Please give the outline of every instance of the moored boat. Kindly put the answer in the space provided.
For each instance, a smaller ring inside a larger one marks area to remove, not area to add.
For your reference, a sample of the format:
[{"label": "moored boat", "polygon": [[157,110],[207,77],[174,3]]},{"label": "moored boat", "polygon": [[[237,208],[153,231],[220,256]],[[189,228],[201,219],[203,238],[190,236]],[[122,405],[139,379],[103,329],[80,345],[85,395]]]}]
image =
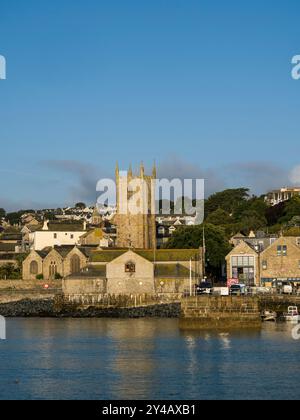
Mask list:
[{"label": "moored boat", "polygon": [[261,315],[262,321],[267,322],[276,322],[277,318],[277,313],[273,311],[266,310],[264,311],[263,311]]},{"label": "moored boat", "polygon": [[300,317],[297,306],[289,306],[288,308],[288,312],[283,315],[283,319],[287,322],[292,322],[296,323],[300,322]]}]

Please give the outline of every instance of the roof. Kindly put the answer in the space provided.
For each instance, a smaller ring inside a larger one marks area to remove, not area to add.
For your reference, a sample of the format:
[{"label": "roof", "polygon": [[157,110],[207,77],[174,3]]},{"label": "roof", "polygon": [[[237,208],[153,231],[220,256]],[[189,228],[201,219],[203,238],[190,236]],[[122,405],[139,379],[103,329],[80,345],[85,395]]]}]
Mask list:
[{"label": "roof", "polygon": [[14,243],[0,243],[0,252],[15,252],[16,244]]},{"label": "roof", "polygon": [[4,254],[0,254],[0,260],[5,260],[16,261],[17,254],[13,253],[6,253]]},{"label": "roof", "polygon": [[45,258],[53,249],[56,251],[64,258],[75,248],[79,250],[88,258],[93,250],[97,249],[96,248],[95,246],[80,246],[80,247],[73,245],[65,245],[61,246],[47,247],[40,251],[34,251],[36,252],[43,258]]},{"label": "roof", "polygon": [[90,266],[78,273],[72,274],[66,278],[68,279],[72,279],[91,278],[106,278],[106,268],[105,264],[104,266],[98,265],[100,266],[95,265],[97,266]]},{"label": "roof", "polygon": [[[85,232],[85,230],[83,227],[83,223],[73,223],[75,222],[70,223],[66,222],[62,223],[52,222],[50,221],[48,224],[48,230],[45,230],[45,232],[56,232],[54,231],[61,232],[81,232],[81,231]],[[39,231],[44,231],[41,227]]]},{"label": "roof", "polygon": [[[190,275],[190,270],[182,265],[180,264],[159,264],[155,266],[155,276],[158,277],[189,277]],[[192,272],[192,275],[195,275],[195,272]]]},{"label": "roof", "polygon": [[[152,262],[156,261],[163,262],[167,262],[188,261],[192,258],[198,258],[200,253],[199,249],[187,249],[183,250],[177,249],[162,249],[154,251],[153,249],[147,250],[142,250],[132,249],[131,251],[144,258]],[[112,249],[110,250],[104,250],[92,252],[90,258],[91,262],[110,262],[124,254],[129,251],[126,249]]]},{"label": "roof", "polygon": [[11,234],[4,233],[0,236],[0,240],[3,241],[21,241],[22,239],[22,234],[11,233]]}]

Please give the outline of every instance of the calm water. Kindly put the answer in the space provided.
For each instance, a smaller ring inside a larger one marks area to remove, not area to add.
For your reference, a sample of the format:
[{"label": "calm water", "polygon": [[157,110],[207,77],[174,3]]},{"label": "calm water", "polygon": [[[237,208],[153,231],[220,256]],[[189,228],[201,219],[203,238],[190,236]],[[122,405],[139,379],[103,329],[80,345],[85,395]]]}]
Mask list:
[{"label": "calm water", "polygon": [[133,320],[89,319],[83,320],[69,319],[10,319],[8,323],[8,341],[0,341],[0,399],[178,399],[243,398],[249,399],[268,398],[300,399],[300,341],[292,341],[290,332],[291,326],[284,324],[267,324],[261,333],[221,334],[204,334],[179,331],[177,320],[153,320],[149,319]]}]

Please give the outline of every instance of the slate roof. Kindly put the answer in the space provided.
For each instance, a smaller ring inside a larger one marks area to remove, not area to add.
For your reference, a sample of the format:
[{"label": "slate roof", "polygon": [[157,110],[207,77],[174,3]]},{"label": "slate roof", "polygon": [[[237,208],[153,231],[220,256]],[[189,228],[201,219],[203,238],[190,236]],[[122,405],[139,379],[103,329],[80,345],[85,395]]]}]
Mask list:
[{"label": "slate roof", "polygon": [[0,243],[0,252],[15,252],[16,244],[14,243]]},{"label": "slate roof", "polygon": [[[77,223],[71,222],[73,223],[63,222],[65,223],[51,222],[51,220],[48,224],[48,230],[45,230],[45,232],[82,232],[80,231],[85,232],[84,228],[83,227],[83,223]],[[39,231],[43,231],[42,227],[41,229],[40,227]]]},{"label": "slate roof", "polygon": [[[155,276],[158,277],[173,277],[171,278],[178,277],[183,277],[185,278],[190,276],[190,270],[182,265],[180,264],[159,264],[155,266]],[[195,276],[196,272],[192,272],[192,275]]]},{"label": "slate roof", "polygon": [[72,274],[66,278],[71,279],[76,279],[81,278],[79,279],[90,278],[106,278],[106,266],[104,265],[100,266],[102,265],[96,266],[88,266],[87,269],[85,269],[79,273]]},{"label": "slate roof", "polygon": [[[177,249],[162,249],[154,251],[155,250],[140,250],[134,249],[132,251],[151,262],[158,261],[163,262],[167,262],[188,261],[192,258],[193,259],[199,259],[199,255],[200,253],[199,249],[187,249],[183,250]],[[104,250],[93,252],[91,254],[90,262],[104,262],[108,263],[119,257],[128,251],[128,249],[113,249],[109,250]]]}]

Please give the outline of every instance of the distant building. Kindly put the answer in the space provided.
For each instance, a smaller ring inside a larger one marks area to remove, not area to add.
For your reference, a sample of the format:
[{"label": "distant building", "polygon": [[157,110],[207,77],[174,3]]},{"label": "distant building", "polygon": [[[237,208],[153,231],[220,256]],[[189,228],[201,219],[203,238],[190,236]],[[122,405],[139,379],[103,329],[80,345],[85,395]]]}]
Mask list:
[{"label": "distant building", "polygon": [[241,233],[239,233],[233,236],[230,240],[230,245],[231,243],[234,247],[236,246],[242,242],[245,242],[253,248],[257,252],[261,252],[267,248],[278,239],[278,235],[274,234],[271,235],[267,234],[263,231],[259,231],[255,232],[251,231],[249,235],[249,236],[244,235]]},{"label": "distant building", "polygon": [[62,223],[45,221],[42,228],[33,232],[29,234],[29,240],[31,248],[36,251],[40,251],[47,247],[51,247],[67,245],[72,245],[74,246],[80,244],[80,238],[86,231],[86,223],[66,223],[68,222]]},{"label": "distant building", "polygon": [[286,187],[288,188],[283,188],[269,192],[265,197],[265,201],[270,205],[273,206],[277,205],[282,202],[288,201],[289,200],[293,197],[299,195],[300,195],[300,187]]}]

